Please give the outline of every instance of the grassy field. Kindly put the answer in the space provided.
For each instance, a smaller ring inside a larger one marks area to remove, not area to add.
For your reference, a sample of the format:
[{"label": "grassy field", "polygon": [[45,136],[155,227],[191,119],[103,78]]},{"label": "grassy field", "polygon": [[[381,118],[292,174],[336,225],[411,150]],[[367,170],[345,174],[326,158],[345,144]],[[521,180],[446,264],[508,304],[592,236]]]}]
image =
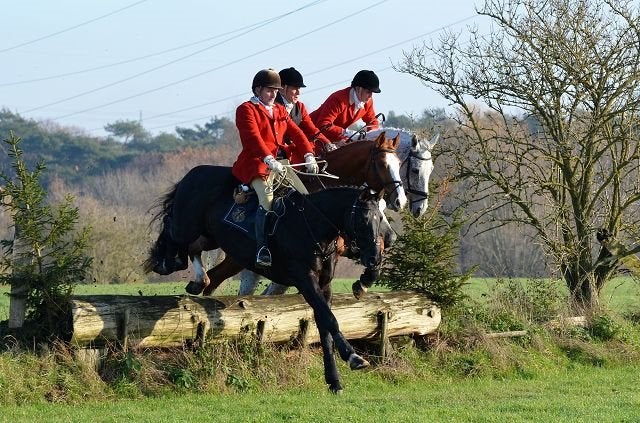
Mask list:
[{"label": "grassy field", "polygon": [[[89,374],[64,355],[49,354],[42,358],[31,355],[6,353],[0,356],[0,392],[7,401],[0,404],[0,422],[34,421],[46,416],[47,422],[78,421],[117,422],[211,421],[222,422],[440,422],[502,422],[508,420],[515,422],[545,421],[562,422],[640,422],[640,385],[636,384],[640,368],[639,338],[633,334],[628,343],[593,341],[571,338],[558,343],[542,333],[526,341],[498,340],[473,346],[446,342],[424,354],[412,348],[392,365],[373,366],[363,372],[351,372],[342,361],[339,366],[345,388],[344,395],[335,396],[328,393],[322,377],[322,359],[319,351],[307,350],[290,355],[273,350],[262,357],[250,348],[221,365],[208,364],[221,358],[223,354],[207,355],[200,365],[189,365],[187,375],[197,375],[201,383],[186,389],[166,380],[165,385],[141,384],[139,376],[128,376],[114,383],[101,380],[91,369]],[[155,284],[78,286],[75,294],[183,295],[185,282]],[[610,282],[602,296],[609,308],[618,311],[640,310],[639,284],[628,277]],[[472,299],[482,301],[503,283],[494,279],[472,279],[466,289]],[[152,353],[138,368],[124,356],[119,365],[156,378],[163,365],[155,366],[157,357]],[[336,292],[349,292],[353,279],[341,279],[334,282]],[[238,281],[222,285],[218,295],[235,295]],[[0,320],[6,319],[8,312],[8,296],[0,295]],[[202,370],[216,372],[224,379],[206,379]],[[6,294],[8,287],[0,287],[0,294]],[[225,375],[239,377],[229,382]],[[178,350],[179,363],[185,359]],[[247,382],[240,387],[234,380]]]},{"label": "grassy field", "polygon": [[373,372],[365,373],[343,371],[347,389],[342,396],[330,395],[321,385],[273,392],[251,392],[218,395],[190,393],[141,399],[93,402],[75,405],[48,404],[1,407],[0,422],[37,421],[46,416],[46,422],[78,422],[82,421],[105,422],[199,422],[204,421],[227,422],[503,422],[632,422],[640,420],[640,387],[637,382],[638,367],[624,367],[611,369],[584,367],[538,377],[505,379],[483,378],[456,380],[441,379],[427,380],[405,380],[383,383]]}]

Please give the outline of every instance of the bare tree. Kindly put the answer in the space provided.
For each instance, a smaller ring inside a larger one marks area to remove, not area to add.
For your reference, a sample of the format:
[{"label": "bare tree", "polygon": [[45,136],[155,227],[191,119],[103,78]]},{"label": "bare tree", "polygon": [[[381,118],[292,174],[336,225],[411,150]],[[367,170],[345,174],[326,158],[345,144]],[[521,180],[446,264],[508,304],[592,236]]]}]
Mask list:
[{"label": "bare tree", "polygon": [[605,258],[610,253],[595,241],[595,232],[602,227],[618,239],[635,242],[638,237],[640,186],[639,132],[640,126],[640,19],[632,2],[623,0],[487,0],[478,13],[491,21],[491,30],[483,36],[477,28],[471,28],[469,40],[462,40],[460,34],[448,34],[436,43],[426,44],[407,53],[398,70],[415,76],[449,100],[456,108],[455,119],[458,125],[442,145],[451,147],[443,153],[450,157],[456,177],[466,182],[464,204],[477,212],[473,222],[491,228],[512,224],[526,225],[532,229],[569,288],[576,306],[588,307],[596,305],[601,288],[614,273],[621,257]]}]

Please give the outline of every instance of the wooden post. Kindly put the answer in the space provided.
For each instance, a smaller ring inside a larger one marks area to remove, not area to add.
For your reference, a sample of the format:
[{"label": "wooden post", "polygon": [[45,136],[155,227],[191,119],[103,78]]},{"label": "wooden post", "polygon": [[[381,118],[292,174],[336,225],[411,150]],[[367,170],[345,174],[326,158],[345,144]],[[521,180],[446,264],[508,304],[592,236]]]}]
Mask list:
[{"label": "wooden post", "polygon": [[118,323],[118,338],[121,347],[124,352],[127,352],[128,348],[128,329],[130,318],[130,308],[126,307],[123,311]]},{"label": "wooden post", "polygon": [[386,359],[388,351],[388,321],[390,317],[390,311],[379,311],[377,315],[378,325],[379,325],[380,341],[379,348],[381,360],[382,362]]},{"label": "wooden post", "polygon": [[307,337],[309,328],[309,320],[304,318],[299,320],[299,332],[296,341],[298,347],[304,348],[308,346],[308,341]]}]

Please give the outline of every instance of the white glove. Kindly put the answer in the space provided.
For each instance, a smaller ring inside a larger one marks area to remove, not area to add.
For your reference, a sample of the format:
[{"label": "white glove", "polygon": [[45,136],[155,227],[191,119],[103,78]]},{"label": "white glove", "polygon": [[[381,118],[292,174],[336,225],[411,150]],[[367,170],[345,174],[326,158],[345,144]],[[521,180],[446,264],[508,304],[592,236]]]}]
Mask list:
[{"label": "white glove", "polygon": [[308,153],[304,155],[306,165],[306,169],[308,173],[317,173],[319,172],[319,168],[315,158],[312,153]]},{"label": "white glove", "polygon": [[349,129],[344,129],[343,132],[343,136],[348,139],[349,138],[353,136],[357,132]]},{"label": "white glove", "polygon": [[324,144],[326,145],[324,147],[326,152],[330,152],[336,150],[337,148],[337,146],[333,143],[329,142],[331,143]]},{"label": "white glove", "polygon": [[273,171],[279,173],[283,173],[286,171],[283,165],[274,158],[273,156],[269,155],[264,158],[263,161],[268,167],[270,171]]}]

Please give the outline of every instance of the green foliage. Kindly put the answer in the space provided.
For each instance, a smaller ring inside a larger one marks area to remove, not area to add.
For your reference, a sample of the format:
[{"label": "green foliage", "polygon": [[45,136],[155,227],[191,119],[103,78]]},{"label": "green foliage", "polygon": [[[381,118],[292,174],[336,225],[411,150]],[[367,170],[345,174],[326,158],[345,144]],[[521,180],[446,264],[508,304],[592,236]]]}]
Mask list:
[{"label": "green foliage", "polygon": [[40,178],[45,167],[43,163],[38,163],[34,171],[28,169],[19,146],[20,140],[11,133],[8,139],[4,140],[12,161],[15,179],[0,171],[0,180],[5,188],[0,194],[3,207],[12,213],[16,235],[12,240],[2,240],[3,254],[0,260],[0,264],[5,271],[0,276],[0,283],[20,286],[26,294],[28,315],[29,319],[39,324],[44,331],[52,332],[59,321],[59,317],[66,309],[65,305],[74,285],[84,280],[92,260],[84,254],[90,229],[85,228],[77,234],[73,233],[78,217],[78,210],[72,206],[73,197],[67,196],[63,203],[54,207],[46,202],[46,193],[41,184]]},{"label": "green foliage", "polygon": [[545,279],[533,279],[526,281],[512,279],[504,280],[500,279],[489,294],[487,303],[491,311],[508,311],[521,320],[530,323],[540,323],[548,321],[556,317],[562,305],[567,303],[566,295],[562,295],[557,282]]},{"label": "green foliage", "polygon": [[461,223],[456,217],[451,224],[446,221],[438,214],[434,212],[420,218],[415,218],[408,211],[402,214],[403,232],[398,238],[385,259],[380,277],[377,283],[394,290],[412,290],[424,294],[444,307],[453,305],[460,301],[464,296],[462,288],[474,269],[469,270],[462,274],[456,273],[456,253]]},{"label": "green foliage", "polygon": [[595,339],[603,341],[608,341],[616,339],[621,332],[621,326],[612,317],[605,314],[597,314],[592,317],[589,329],[591,336]]}]

